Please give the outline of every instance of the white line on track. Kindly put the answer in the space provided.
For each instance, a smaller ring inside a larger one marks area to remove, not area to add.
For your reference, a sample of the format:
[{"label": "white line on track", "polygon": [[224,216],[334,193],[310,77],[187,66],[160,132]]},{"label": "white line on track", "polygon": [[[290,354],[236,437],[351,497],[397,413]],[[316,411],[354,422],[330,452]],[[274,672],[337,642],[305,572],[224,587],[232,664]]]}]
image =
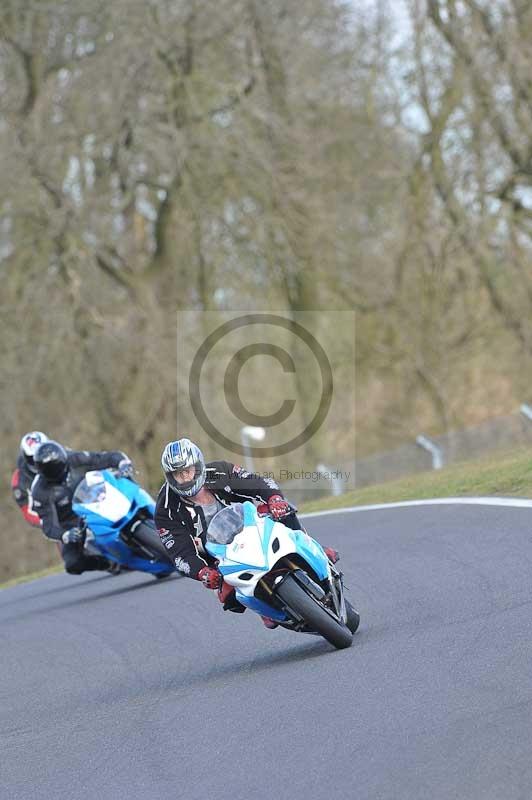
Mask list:
[{"label": "white line on track", "polygon": [[457,497],[453,498],[440,498],[421,500],[405,501],[361,506],[341,507],[334,509],[322,511],[303,513],[299,515],[303,518],[318,517],[336,514],[362,512],[420,506],[447,505],[471,505],[494,506],[502,506],[516,508],[532,508],[532,499],[520,498],[488,497]]}]

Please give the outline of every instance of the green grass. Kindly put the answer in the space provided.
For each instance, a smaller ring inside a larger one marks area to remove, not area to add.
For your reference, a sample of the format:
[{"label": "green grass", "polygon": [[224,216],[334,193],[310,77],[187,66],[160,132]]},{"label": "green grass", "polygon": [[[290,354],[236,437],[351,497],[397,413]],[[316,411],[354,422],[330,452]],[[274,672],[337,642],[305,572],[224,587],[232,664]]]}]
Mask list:
[{"label": "green grass", "polygon": [[50,575],[62,572],[64,569],[63,565],[57,565],[32,573],[15,577],[5,582],[0,584],[0,590],[12,587],[21,583],[27,582]]},{"label": "green grass", "polygon": [[464,463],[457,464],[441,470],[420,473],[404,478],[352,491],[336,497],[331,497],[306,503],[300,506],[301,512],[307,512],[359,505],[368,505],[418,499],[426,499],[461,496],[509,496],[532,497],[532,450],[528,449],[497,457]]}]

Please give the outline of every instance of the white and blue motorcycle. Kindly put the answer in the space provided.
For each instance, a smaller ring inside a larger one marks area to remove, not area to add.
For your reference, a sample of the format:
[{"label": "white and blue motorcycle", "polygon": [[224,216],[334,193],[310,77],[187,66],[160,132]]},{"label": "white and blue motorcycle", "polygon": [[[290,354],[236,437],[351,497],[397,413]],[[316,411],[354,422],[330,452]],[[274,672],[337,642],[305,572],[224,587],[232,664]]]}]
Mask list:
[{"label": "white and blue motorcycle", "polygon": [[345,596],[342,575],[328,559],[319,543],[302,530],[294,531],[283,524],[259,513],[252,502],[234,503],[219,511],[209,523],[206,540],[206,549],[218,562],[218,569],[227,583],[235,587],[236,599],[242,605],[290,630],[320,635],[338,649],[349,647],[361,619]]},{"label": "white and blue motorcycle", "polygon": [[72,503],[73,511],[84,520],[87,532],[85,543],[85,550],[102,555],[124,568],[152,574],[157,578],[164,578],[174,573],[174,566],[156,530],[153,518],[155,507],[154,499],[132,479],[115,470],[88,471],[76,488]]}]

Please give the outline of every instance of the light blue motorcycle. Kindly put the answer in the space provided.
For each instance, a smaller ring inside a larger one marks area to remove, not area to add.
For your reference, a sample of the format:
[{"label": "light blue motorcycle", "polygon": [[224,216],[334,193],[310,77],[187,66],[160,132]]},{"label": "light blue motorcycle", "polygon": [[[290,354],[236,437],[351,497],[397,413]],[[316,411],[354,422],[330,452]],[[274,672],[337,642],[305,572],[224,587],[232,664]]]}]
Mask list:
[{"label": "light blue motorcycle", "polygon": [[206,540],[206,549],[218,562],[218,569],[227,583],[235,587],[236,599],[242,605],[290,630],[320,635],[338,649],[349,647],[361,619],[345,596],[342,575],[328,559],[319,543],[302,530],[294,531],[283,524],[259,513],[252,502],[234,503],[219,511],[209,523]]},{"label": "light blue motorcycle", "polygon": [[155,504],[153,498],[134,481],[114,470],[88,471],[74,493],[72,504],[74,513],[84,519],[87,529],[85,544],[87,551],[101,554],[125,568],[153,574],[157,578],[165,578],[174,572],[174,566],[156,531],[153,519]]}]

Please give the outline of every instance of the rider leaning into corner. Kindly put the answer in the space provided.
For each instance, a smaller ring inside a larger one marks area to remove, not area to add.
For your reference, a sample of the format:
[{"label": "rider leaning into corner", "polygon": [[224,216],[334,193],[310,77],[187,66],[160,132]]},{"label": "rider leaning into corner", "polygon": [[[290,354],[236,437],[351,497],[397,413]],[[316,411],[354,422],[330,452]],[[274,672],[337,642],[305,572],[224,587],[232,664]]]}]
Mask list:
[{"label": "rider leaning into corner", "polygon": [[106,570],[112,573],[120,571],[120,567],[103,556],[87,554],[84,550],[86,530],[80,526],[81,521],[72,508],[72,501],[75,490],[88,471],[110,468],[117,468],[125,475],[131,474],[132,464],[129,458],[121,451],[106,451],[96,452],[68,450],[56,441],[47,441],[39,446],[33,456],[37,474],[31,486],[33,508],[39,515],[43,532],[47,538],[60,542],[66,573],[79,574],[88,570]]},{"label": "rider leaning into corner", "polygon": [[[206,464],[202,453],[198,446],[185,437],[168,443],[164,449],[161,460],[165,481],[158,495],[155,514],[155,523],[162,541],[172,558],[177,570],[189,577],[202,582],[205,587],[218,591],[218,597],[225,610],[242,612],[246,609],[236,600],[234,588],[225,582],[216,568],[216,561],[205,550],[206,533],[209,522],[220,509],[231,504],[248,500],[265,505],[272,518],[295,530],[303,529],[297,517],[283,496],[278,485],[272,480],[247,471],[243,467],[224,461],[213,461]],[[322,548],[332,563],[338,561],[338,553],[331,548]],[[269,628],[277,627],[277,623],[266,617],[262,617],[264,624]]]}]

